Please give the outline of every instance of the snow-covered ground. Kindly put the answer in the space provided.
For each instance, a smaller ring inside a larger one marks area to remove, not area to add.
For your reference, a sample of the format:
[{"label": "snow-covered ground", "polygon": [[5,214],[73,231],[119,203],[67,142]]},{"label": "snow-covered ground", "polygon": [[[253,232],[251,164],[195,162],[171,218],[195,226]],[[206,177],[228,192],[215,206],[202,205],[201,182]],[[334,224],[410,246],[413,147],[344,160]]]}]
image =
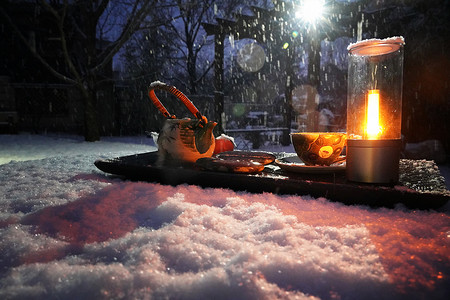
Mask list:
[{"label": "snow-covered ground", "polygon": [[361,206],[349,206],[307,196],[282,196],[271,194],[253,194],[223,189],[205,189],[191,185],[165,186],[155,183],[126,181],[109,176],[92,165],[95,160],[155,150],[152,141],[146,138],[110,138],[94,143],[85,143],[81,137],[22,135],[0,135],[0,299],[288,299],[450,299],[450,212],[445,208],[441,211],[414,211],[399,207],[395,209],[372,209]]}]

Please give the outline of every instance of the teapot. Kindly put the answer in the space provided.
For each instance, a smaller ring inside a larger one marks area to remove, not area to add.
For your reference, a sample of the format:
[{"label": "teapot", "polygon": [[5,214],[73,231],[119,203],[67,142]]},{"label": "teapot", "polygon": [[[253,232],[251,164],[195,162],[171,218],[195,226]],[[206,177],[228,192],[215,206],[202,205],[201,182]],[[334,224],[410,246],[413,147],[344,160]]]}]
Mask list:
[{"label": "teapot", "polygon": [[[190,100],[180,91],[176,87],[157,81],[151,83],[148,89],[148,95],[152,102],[165,117],[167,118],[157,138],[158,152],[158,159],[156,163],[159,166],[166,164],[194,164],[199,158],[212,157],[215,146],[215,139],[213,134],[213,130],[217,123],[208,121],[206,117],[202,115]],[[175,115],[170,114],[155,94],[155,90],[162,90],[171,93],[179,99],[195,117],[196,119],[185,118],[183,119],[177,119]]]}]

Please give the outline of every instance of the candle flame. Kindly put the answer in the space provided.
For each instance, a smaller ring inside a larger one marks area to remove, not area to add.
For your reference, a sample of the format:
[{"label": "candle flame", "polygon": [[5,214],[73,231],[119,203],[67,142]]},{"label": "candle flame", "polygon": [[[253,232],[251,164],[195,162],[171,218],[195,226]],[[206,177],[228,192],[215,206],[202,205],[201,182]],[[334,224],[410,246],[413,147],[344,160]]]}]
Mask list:
[{"label": "candle flame", "polygon": [[381,132],[381,127],[379,123],[379,90],[369,90],[368,94],[367,109],[367,116],[366,133],[368,139],[377,139]]}]

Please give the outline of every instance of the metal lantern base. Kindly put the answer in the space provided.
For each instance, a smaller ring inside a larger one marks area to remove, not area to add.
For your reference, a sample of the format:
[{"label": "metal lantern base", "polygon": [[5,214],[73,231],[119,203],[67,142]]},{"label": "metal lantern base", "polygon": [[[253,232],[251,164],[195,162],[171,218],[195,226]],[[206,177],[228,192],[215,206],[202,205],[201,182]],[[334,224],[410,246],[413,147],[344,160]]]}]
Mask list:
[{"label": "metal lantern base", "polygon": [[397,183],[399,178],[399,164],[401,144],[401,139],[377,140],[362,140],[348,139],[347,142],[346,169],[348,180],[352,181],[368,183],[389,184]]}]

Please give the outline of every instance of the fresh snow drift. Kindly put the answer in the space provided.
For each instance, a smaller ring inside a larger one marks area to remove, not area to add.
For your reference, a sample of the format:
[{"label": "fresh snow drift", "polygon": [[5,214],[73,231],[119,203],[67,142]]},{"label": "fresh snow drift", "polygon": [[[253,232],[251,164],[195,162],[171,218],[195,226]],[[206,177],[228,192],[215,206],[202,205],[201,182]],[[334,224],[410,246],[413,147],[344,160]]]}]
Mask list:
[{"label": "fresh snow drift", "polygon": [[191,185],[166,186],[155,183],[127,181],[101,172],[92,164],[96,160],[156,150],[150,139],[108,139],[94,143],[83,142],[81,138],[31,135],[1,135],[0,140],[0,299],[7,299],[448,299],[450,295],[450,217],[446,207],[439,211],[413,211],[400,207],[396,209],[371,209],[361,206],[349,206],[307,196],[282,196],[271,194],[253,194],[225,189],[205,189]]}]

